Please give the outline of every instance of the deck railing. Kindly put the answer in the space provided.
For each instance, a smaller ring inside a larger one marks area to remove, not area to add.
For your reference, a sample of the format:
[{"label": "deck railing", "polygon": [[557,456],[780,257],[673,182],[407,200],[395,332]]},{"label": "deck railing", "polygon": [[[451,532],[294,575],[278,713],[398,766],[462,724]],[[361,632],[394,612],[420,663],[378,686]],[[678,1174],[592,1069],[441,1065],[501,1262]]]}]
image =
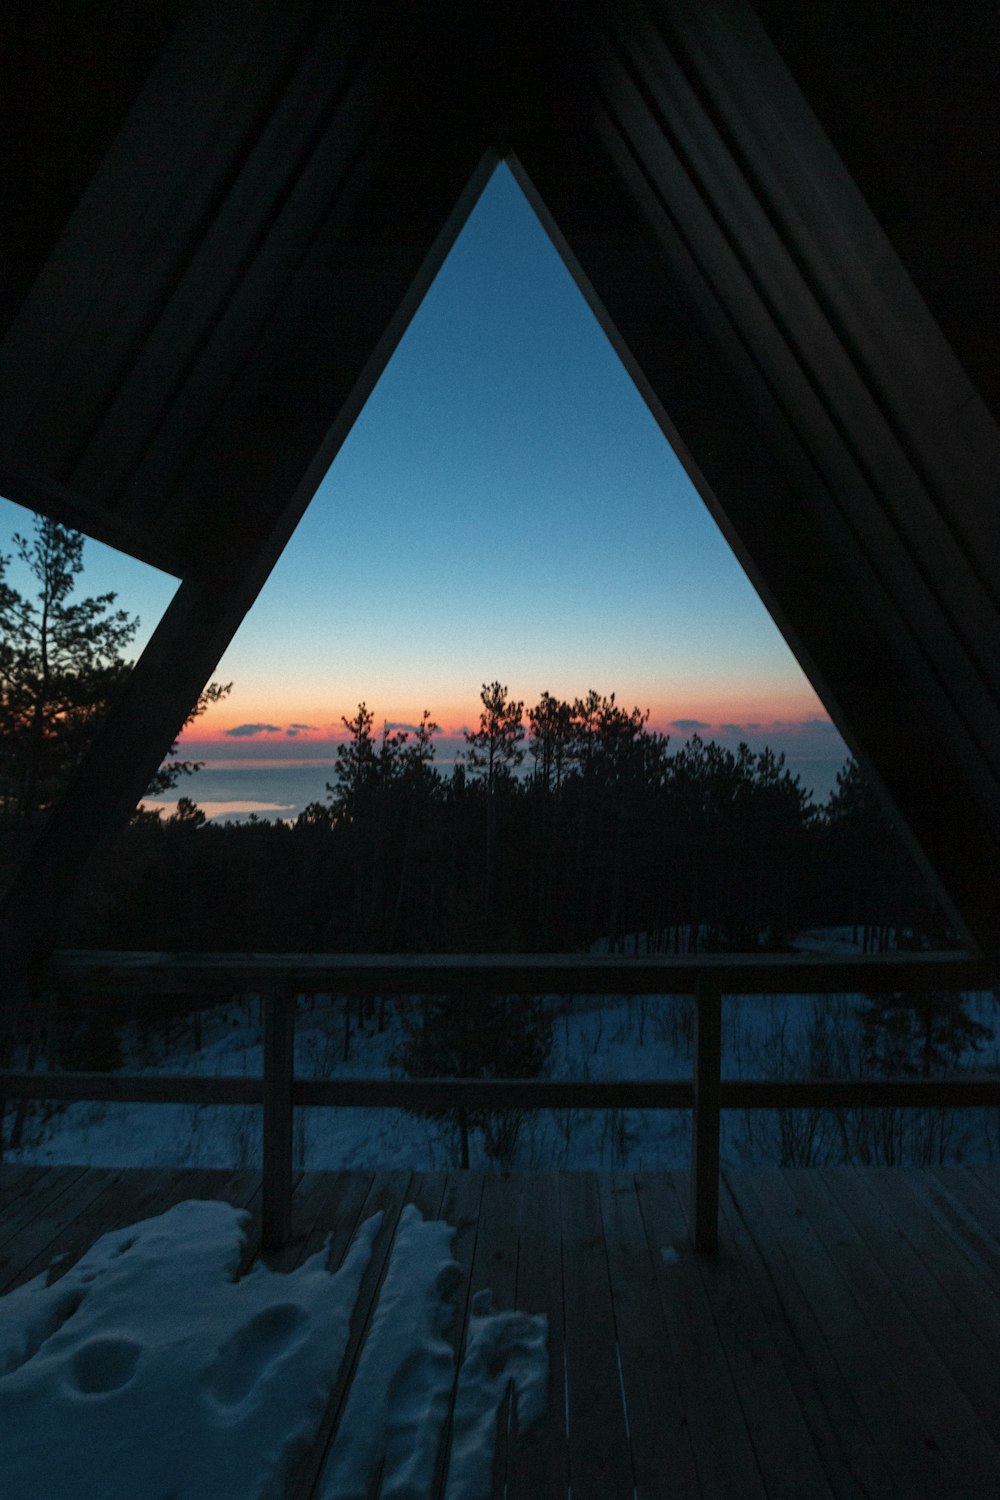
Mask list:
[{"label": "deck railing", "polygon": [[[885,954],[847,957],[808,955],[584,956],[548,955],[243,955],[67,951],[56,954],[31,977],[33,988],[106,996],[259,994],[263,1013],[263,1074],[258,1077],[127,1076],[110,1072],[75,1073],[0,1071],[0,1099],[263,1105],[262,1235],[265,1246],[276,1246],[289,1238],[293,1179],[293,1110],[302,1107],[376,1107],[483,1109],[690,1109],[692,1113],[692,1222],[695,1247],[712,1252],[718,1244],[720,1112],[725,1109],[969,1106],[1000,1106],[1000,1077],[955,1077],[921,1080],[722,1080],[722,996],[993,990],[1000,970],[997,962],[953,953]],[[664,996],[691,995],[696,999],[692,1080],[632,1080],[606,1081],[296,1078],[294,1070],[295,997],[324,992],[369,995],[455,993],[599,994]]]}]

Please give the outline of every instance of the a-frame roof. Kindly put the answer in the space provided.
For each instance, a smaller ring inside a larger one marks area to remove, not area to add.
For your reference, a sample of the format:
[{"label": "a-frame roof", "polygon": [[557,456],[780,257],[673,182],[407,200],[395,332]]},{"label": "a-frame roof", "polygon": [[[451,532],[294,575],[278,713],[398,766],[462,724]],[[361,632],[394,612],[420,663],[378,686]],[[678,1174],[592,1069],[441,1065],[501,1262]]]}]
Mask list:
[{"label": "a-frame roof", "polygon": [[34,4],[12,5],[5,97],[24,147],[5,183],[6,276],[0,299],[0,492],[179,575],[183,583],[115,715],[4,907],[5,946],[37,948],[82,855],[127,817],[300,517],[498,156],[505,155],[841,730],[880,780],[968,934],[990,952],[1000,944],[1000,627],[996,328],[982,312],[997,308],[993,77],[998,41],[988,6],[896,7],[877,0],[806,9],[776,0],[551,0],[397,3],[372,0],[156,0]]}]

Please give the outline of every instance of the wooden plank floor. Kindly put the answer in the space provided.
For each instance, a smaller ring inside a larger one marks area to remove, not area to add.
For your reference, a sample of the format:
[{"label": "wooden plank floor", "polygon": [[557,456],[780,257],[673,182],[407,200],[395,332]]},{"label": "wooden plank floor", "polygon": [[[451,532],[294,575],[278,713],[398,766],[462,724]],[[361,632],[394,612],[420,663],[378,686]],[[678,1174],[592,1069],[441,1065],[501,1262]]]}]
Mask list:
[{"label": "wooden plank floor", "polygon": [[[407,1202],[456,1226],[455,1254],[462,1267],[451,1340],[460,1349],[473,1295],[491,1287],[495,1307],[547,1313],[550,1332],[550,1401],[540,1426],[522,1433],[506,1406],[498,1418],[493,1500],[653,1500],[856,1500],[993,1500],[1000,1495],[1000,1171],[957,1167],[925,1170],[748,1170],[725,1175],[722,1191],[721,1250],[716,1258],[697,1257],[688,1246],[687,1174],[304,1174],[296,1182],[293,1241],[270,1264],[290,1271],[332,1235],[330,1262],[338,1264],[358,1223],[380,1209],[384,1217],[354,1313],[348,1350],[315,1448],[303,1463],[291,1500],[310,1500],[341,1414],[387,1267],[400,1214]],[[259,1178],[253,1173],[6,1167],[0,1170],[0,1292],[48,1269],[57,1276],[105,1230],[154,1214],[187,1197],[220,1197],[257,1213]],[[443,1495],[447,1471],[447,1432],[438,1461],[435,1495]],[[260,1220],[253,1218],[246,1265],[256,1253]]]}]

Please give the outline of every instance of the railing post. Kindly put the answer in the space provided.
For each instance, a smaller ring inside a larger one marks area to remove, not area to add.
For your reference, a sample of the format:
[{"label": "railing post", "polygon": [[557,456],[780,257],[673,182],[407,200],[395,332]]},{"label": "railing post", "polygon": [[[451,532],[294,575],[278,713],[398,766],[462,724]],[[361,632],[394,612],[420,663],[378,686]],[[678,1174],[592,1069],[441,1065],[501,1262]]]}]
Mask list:
[{"label": "railing post", "polygon": [[[30,984],[26,966],[22,964],[8,963],[4,977],[0,982],[0,1056],[8,1055],[7,1067],[12,1068],[15,1060],[15,1045],[20,1024],[25,1013]],[[3,1161],[5,1153],[5,1131],[6,1099],[0,1096],[0,1165]]]},{"label": "railing post", "polygon": [[266,1250],[277,1249],[289,1240],[291,1232],[293,1145],[292,1086],[294,1067],[295,995],[284,990],[276,990],[262,996],[263,1050],[263,1155],[262,1178],[262,1247]]},{"label": "railing post", "polygon": [[721,991],[717,980],[702,978],[695,995],[693,1132],[692,1139],[692,1194],[691,1215],[695,1249],[713,1254],[718,1248],[721,1062]]}]

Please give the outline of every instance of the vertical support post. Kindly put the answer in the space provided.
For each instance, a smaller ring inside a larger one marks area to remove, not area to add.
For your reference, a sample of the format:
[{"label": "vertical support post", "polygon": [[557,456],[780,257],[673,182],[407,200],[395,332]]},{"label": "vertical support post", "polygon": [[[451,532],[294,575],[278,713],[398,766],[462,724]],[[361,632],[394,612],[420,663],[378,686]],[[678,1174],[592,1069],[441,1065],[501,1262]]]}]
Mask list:
[{"label": "vertical support post", "polygon": [[291,1233],[293,1134],[292,1088],[294,1064],[295,996],[283,988],[263,995],[263,1168],[262,1191],[262,1247],[266,1250],[277,1249],[289,1240]]},{"label": "vertical support post", "polygon": [[[6,1055],[9,1059],[6,1066],[11,1067],[15,1066],[15,1044],[26,1013],[31,984],[28,968],[24,963],[15,961],[7,964],[3,976],[0,980],[0,1056]],[[0,1164],[3,1163],[5,1151],[5,1121],[7,1100],[0,1096]]]},{"label": "vertical support post", "polygon": [[721,1068],[721,992],[717,980],[701,978],[695,996],[693,1135],[692,1142],[692,1194],[691,1215],[694,1245],[697,1251],[716,1253],[718,1246]]}]

